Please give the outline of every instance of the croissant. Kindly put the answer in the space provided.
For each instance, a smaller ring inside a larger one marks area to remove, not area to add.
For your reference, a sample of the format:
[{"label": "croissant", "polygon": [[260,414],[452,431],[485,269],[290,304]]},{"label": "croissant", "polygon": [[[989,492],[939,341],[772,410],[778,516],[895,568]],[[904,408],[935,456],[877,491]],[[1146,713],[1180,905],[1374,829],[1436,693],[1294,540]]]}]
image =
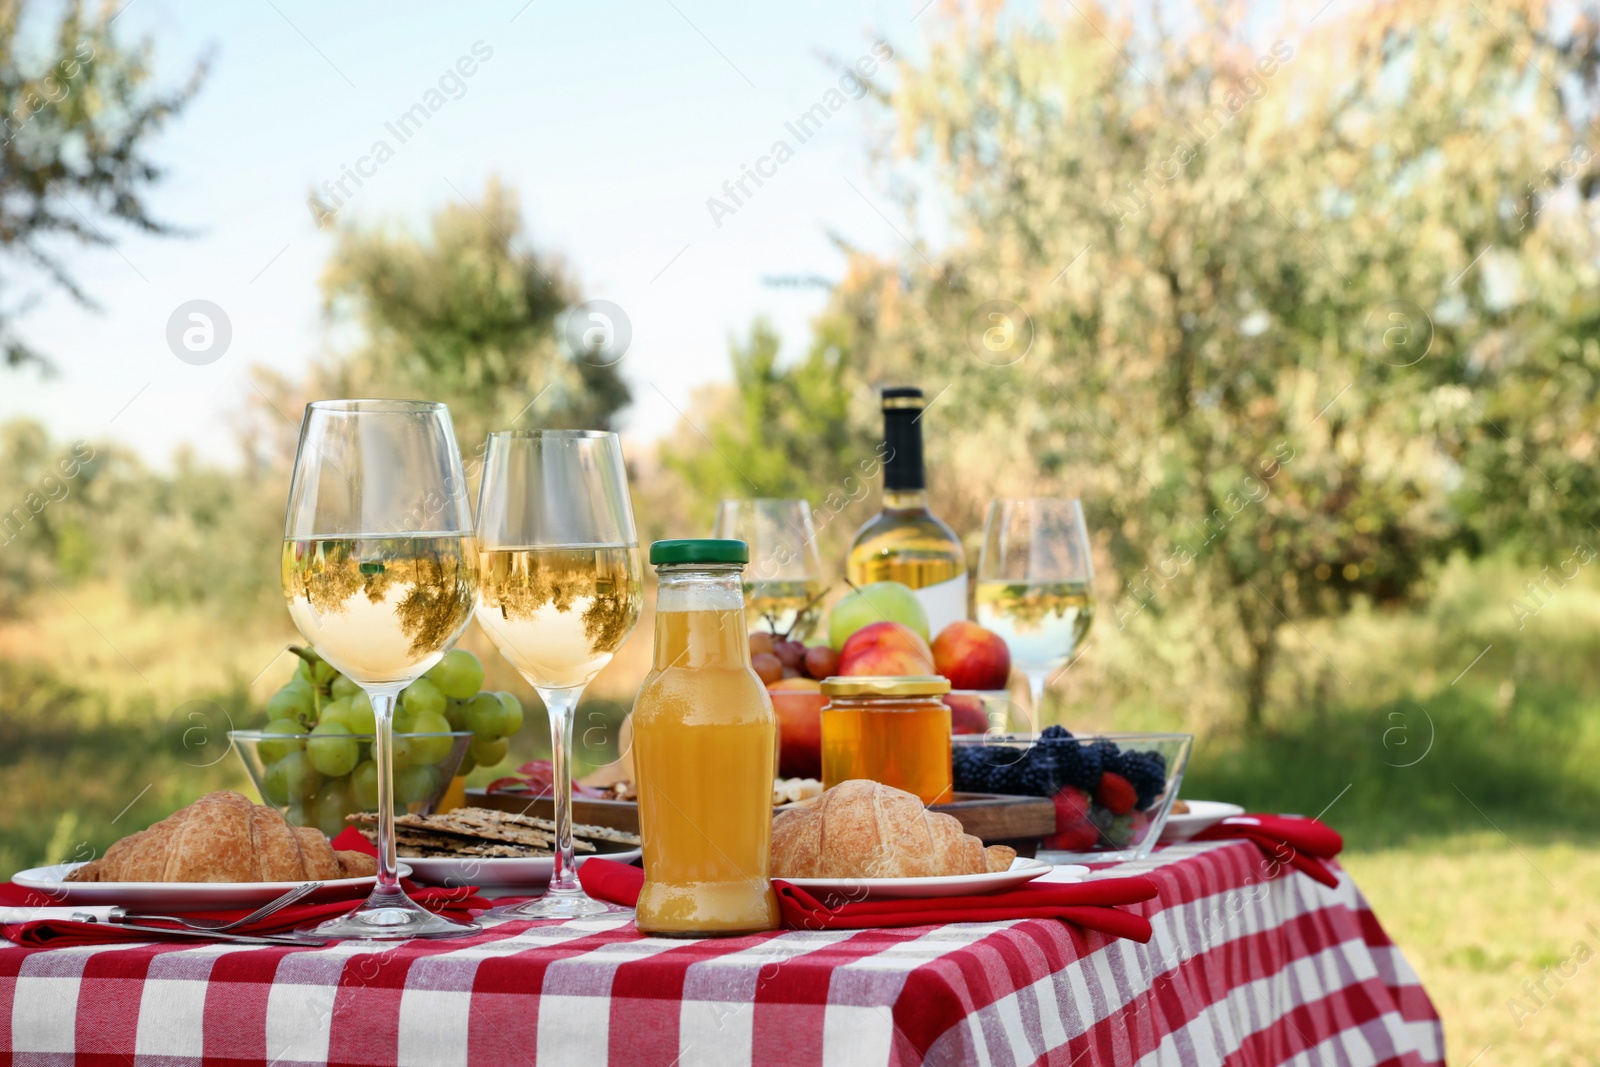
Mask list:
[{"label": "croissant", "polygon": [[376,858],[354,851],[334,851],[324,833],[314,828],[291,826],[274,807],[254,804],[238,792],[218,791],[206,795],[146,829],[127,836],[111,846],[103,857],[73,871],[66,880],[78,882],[203,882],[317,881],[375,875]]},{"label": "croissant", "polygon": [[881,878],[954,876],[1008,870],[1017,853],[1007,846],[984,847],[979,838],[964,833],[961,823],[954,816],[927,810],[916,795],[867,780],[849,780],[827,789],[811,806],[781,810],[774,819],[771,870],[774,878]]}]

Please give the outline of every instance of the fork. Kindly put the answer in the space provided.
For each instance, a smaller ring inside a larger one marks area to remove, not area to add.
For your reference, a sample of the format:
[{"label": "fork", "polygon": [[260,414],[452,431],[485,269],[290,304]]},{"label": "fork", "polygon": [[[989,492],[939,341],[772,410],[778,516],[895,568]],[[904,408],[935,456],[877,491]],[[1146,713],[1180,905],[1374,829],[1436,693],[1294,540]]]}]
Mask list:
[{"label": "fork", "polygon": [[319,882],[308,882],[293,888],[244,917],[231,921],[195,919],[178,916],[147,914],[133,914],[121,912],[113,917],[112,921],[141,921],[158,920],[174,922],[192,929],[213,932],[225,932],[257,922],[302,899],[320,886]]}]

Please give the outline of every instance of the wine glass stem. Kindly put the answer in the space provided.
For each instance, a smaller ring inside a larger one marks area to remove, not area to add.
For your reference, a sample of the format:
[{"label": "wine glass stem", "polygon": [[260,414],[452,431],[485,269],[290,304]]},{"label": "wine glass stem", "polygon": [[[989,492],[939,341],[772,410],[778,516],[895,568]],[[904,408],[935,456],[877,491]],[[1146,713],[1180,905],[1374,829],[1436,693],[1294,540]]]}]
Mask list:
[{"label": "wine glass stem", "polygon": [[1042,717],[1049,676],[1049,670],[1030,669],[1025,672],[1028,679],[1031,696],[1031,711],[1034,722],[1033,726],[1036,731],[1043,728]]},{"label": "wine glass stem", "polygon": [[571,803],[572,789],[572,729],[576,708],[584,687],[565,689],[538,689],[539,694],[545,704],[550,725],[554,796],[555,847],[553,851],[553,868],[548,891],[553,894],[582,892],[575,868]]},{"label": "wine glass stem", "polygon": [[375,893],[398,893],[397,857],[394,824],[393,749],[393,721],[398,689],[368,688],[367,692],[376,719],[376,734],[373,747],[378,793],[378,872]]}]

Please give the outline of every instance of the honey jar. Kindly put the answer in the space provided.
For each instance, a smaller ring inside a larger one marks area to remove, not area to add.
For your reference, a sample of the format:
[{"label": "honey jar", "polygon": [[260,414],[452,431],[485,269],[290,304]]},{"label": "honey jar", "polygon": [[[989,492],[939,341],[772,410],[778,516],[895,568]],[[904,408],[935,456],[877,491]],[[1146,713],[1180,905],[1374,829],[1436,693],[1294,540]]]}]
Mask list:
[{"label": "honey jar", "polygon": [[828,701],[822,711],[822,772],[824,789],[850,779],[870,779],[917,795],[925,804],[948,802],[952,797],[951,714],[941,697],[951,689],[947,679],[936,676],[851,676],[827,678],[820,686]]}]

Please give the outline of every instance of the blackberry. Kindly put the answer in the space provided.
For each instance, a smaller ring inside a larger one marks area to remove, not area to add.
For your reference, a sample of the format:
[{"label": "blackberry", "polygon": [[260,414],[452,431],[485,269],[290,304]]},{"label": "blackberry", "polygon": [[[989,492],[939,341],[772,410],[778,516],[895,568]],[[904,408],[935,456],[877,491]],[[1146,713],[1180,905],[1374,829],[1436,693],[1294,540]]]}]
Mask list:
[{"label": "blackberry", "polygon": [[1141,810],[1149,806],[1165,787],[1166,779],[1166,760],[1159,752],[1153,751],[1138,752],[1128,751],[1120,754],[1116,764],[1117,772],[1129,781],[1138,794],[1137,806]]},{"label": "blackberry", "polygon": [[977,745],[957,745],[952,751],[953,786],[957,791],[984,793],[1014,793],[1016,772],[1010,764],[1015,757],[1010,751]]},{"label": "blackberry", "polygon": [[1051,753],[1056,780],[1061,784],[1074,786],[1091,793],[1098,784],[1103,770],[1103,756],[1096,746],[1085,746],[1074,740],[1051,746]]},{"label": "blackberry", "polygon": [[963,792],[984,792],[983,779],[988,764],[983,759],[983,752],[975,746],[962,744],[954,747],[952,757],[953,786],[955,790]]},{"label": "blackberry", "polygon": [[1074,736],[1062,726],[1057,724],[1046,727],[1039,735],[1039,741],[1054,741],[1062,739],[1071,740]]},{"label": "blackberry", "polygon": [[1018,764],[1018,772],[1015,777],[1016,790],[1019,794],[1046,797],[1052,796],[1055,791],[1057,777],[1053,760],[1048,752],[1037,747],[1029,751],[1025,760]]}]

